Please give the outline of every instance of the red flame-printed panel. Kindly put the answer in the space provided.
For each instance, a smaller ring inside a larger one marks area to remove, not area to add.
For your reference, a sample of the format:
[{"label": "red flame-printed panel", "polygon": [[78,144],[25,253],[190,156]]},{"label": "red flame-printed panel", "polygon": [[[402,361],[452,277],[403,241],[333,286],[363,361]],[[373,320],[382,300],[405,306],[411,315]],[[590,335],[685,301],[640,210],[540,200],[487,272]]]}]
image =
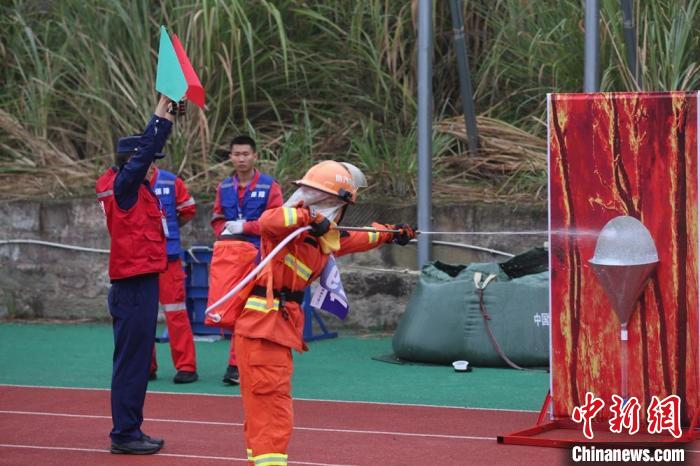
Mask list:
[{"label": "red flame-printed panel", "polygon": [[[685,425],[698,408],[699,349],[698,344],[699,312],[698,293],[698,196],[697,93],[632,93],[554,94],[549,97],[549,161],[551,241],[552,391],[556,418],[569,418],[574,407],[582,403],[588,391],[607,401],[620,392],[620,324],[604,291],[588,263],[594,252],[597,234],[608,221],[620,214],[638,218],[649,230],[659,252],[659,264],[643,291],[629,323],[629,395],[637,397],[647,408],[652,396],[679,395],[683,401],[682,417]],[[606,409],[599,417],[610,416]]]}]

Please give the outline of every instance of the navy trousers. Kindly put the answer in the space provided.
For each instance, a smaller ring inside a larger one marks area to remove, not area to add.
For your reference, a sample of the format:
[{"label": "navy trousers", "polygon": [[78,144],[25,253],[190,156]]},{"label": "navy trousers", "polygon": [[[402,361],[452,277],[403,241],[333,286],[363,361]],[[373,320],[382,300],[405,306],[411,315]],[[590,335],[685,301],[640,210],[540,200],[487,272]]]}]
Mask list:
[{"label": "navy trousers", "polygon": [[158,274],[148,274],[114,281],[109,292],[108,300],[109,310],[113,320],[114,346],[111,391],[111,403],[113,426],[110,436],[113,442],[122,443],[140,439],[143,434],[140,428],[143,420],[143,408],[148,381],[150,365],[154,343],[158,310]]}]

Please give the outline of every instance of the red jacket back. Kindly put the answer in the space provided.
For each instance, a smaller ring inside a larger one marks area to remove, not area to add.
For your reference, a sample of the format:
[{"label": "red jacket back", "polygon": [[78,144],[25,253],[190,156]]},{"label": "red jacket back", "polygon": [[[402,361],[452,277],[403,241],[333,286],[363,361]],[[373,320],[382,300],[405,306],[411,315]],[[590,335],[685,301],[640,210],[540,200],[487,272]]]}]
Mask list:
[{"label": "red jacket back", "polygon": [[166,241],[163,229],[163,216],[157,196],[143,184],[139,187],[137,202],[128,210],[121,209],[118,205],[114,193],[114,182],[118,172],[115,167],[111,167],[96,181],[96,189],[97,199],[104,211],[109,232],[111,237],[109,267],[109,274],[111,281],[151,273],[159,273],[165,271],[167,266]]}]

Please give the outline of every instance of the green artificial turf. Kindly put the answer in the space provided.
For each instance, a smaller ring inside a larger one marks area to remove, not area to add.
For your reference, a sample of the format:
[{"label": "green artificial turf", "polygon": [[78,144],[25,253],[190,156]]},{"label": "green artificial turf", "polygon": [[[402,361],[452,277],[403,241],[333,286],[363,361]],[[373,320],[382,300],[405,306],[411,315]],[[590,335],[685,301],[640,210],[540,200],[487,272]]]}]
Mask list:
[{"label": "green artificial turf", "polygon": [[[310,352],[302,354],[295,353],[295,372],[293,382],[294,398],[451,406],[533,410],[539,409],[549,386],[549,375],[542,372],[526,372],[497,368],[475,368],[471,373],[456,373],[449,366],[389,364],[371,359],[391,352],[391,338],[347,335],[342,332],[338,338],[310,342]],[[100,388],[109,388],[113,345],[111,326],[95,324],[58,324],[2,323],[0,327],[0,384]],[[213,342],[198,341],[196,345],[199,381],[192,384],[176,385],[171,382],[174,374],[168,343],[157,343],[159,369],[158,379],[149,383],[149,389],[156,391],[220,394],[239,394],[239,388],[225,385],[220,380],[227,366],[229,339]]]}]

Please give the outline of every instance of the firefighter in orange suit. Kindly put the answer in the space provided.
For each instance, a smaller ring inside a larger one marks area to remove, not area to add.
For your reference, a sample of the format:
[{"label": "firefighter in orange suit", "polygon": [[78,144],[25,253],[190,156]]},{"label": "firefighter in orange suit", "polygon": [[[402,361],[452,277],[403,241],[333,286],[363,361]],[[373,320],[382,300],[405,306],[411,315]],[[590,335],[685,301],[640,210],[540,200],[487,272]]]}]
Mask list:
[{"label": "firefighter in orange suit", "polygon": [[[180,257],[181,249],[180,228],[193,219],[196,213],[195,200],[189,193],[183,180],[172,172],[158,168],[152,163],[148,173],[148,178],[165,214],[167,223],[166,250],[168,259],[166,271],[159,275],[159,297],[160,309],[164,311],[172,359],[176,372],[173,383],[189,383],[197,381],[195,348],[192,329],[186,307],[185,276]],[[154,349],[150,370],[150,380],[156,379],[157,366],[156,354]]]},{"label": "firefighter in orange suit", "polygon": [[416,234],[408,225],[395,226],[372,224],[378,230],[400,229],[400,233],[384,232],[340,232],[331,227],[341,220],[347,205],[355,202],[358,185],[364,185],[364,175],[354,165],[325,160],[311,168],[302,179],[294,183],[300,187],[283,206],[265,211],[259,219],[263,255],[267,254],[289,234],[300,227],[310,226],[311,230],[301,234],[288,244],[263,270],[256,279],[253,289],[236,324],[235,341],[237,351],[245,418],[244,429],[249,464],[257,466],[287,465],[287,449],[293,426],[291,383],[293,368],[292,349],[302,352],[308,349],[303,340],[304,312],[301,306],[305,288],[321,275],[331,253],[337,256],[369,250],[391,241],[404,245]]}]

